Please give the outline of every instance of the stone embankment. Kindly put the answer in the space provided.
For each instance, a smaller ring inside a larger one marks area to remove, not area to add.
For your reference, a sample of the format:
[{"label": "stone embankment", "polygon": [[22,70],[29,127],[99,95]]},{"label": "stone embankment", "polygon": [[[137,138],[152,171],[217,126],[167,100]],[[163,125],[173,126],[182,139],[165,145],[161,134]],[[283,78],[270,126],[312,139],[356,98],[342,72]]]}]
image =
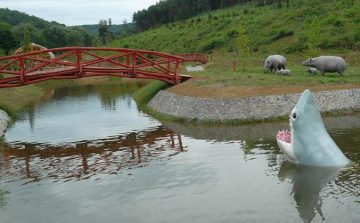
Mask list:
[{"label": "stone embankment", "polygon": [[[149,107],[163,114],[190,120],[204,121],[208,120],[217,121],[246,120],[253,119],[264,119],[288,116],[300,98],[301,93],[281,95],[275,95],[247,97],[233,99],[219,98],[199,98],[186,96],[182,96],[163,90],[158,93],[148,104]],[[318,105],[321,112],[326,112],[350,110],[355,110],[360,109],[360,89],[346,89],[342,90],[313,92],[314,100]]]},{"label": "stone embankment", "polygon": [[1,110],[0,111],[0,136],[3,136],[6,129],[9,121],[10,121],[10,119],[9,115],[5,112]]}]

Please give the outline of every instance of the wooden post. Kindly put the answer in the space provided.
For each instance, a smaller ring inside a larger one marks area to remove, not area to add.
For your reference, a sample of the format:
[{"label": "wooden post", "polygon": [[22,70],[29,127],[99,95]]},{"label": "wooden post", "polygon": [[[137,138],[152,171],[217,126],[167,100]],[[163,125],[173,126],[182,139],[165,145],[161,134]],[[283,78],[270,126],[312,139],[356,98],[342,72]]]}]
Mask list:
[{"label": "wooden post", "polygon": [[167,67],[168,71],[166,72],[168,76],[170,73],[169,72],[171,64],[171,62],[169,60],[167,63]]},{"label": "wooden post", "polygon": [[134,77],[136,76],[136,54],[135,51],[132,55],[132,61],[133,59],[132,63],[133,67],[133,72],[131,76]]},{"label": "wooden post", "polygon": [[175,84],[179,84],[180,83],[179,79],[178,70],[179,63],[179,59],[176,59],[175,70]]},{"label": "wooden post", "polygon": [[79,73],[78,71],[78,76],[81,77],[82,75],[82,62],[81,53],[80,49],[77,49],[76,56],[77,54],[77,62]]},{"label": "wooden post", "polygon": [[24,77],[25,69],[24,58],[22,57],[20,57],[20,78],[19,83],[23,84],[24,82]]}]

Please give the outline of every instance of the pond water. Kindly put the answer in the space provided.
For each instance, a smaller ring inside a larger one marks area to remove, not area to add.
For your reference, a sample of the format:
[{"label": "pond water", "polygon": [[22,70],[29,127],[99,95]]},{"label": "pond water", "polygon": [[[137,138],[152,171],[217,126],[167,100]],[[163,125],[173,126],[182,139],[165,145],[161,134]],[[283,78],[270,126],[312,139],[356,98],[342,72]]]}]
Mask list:
[{"label": "pond water", "polygon": [[276,143],[275,136],[279,129],[288,128],[288,123],[263,124],[240,126],[206,126],[163,123],[141,112],[132,98],[132,93],[141,86],[137,84],[103,84],[53,89],[48,91],[43,100],[18,113],[20,118],[7,130],[0,166],[0,222],[34,222],[38,223],[59,222],[143,222],[147,223],[174,222],[360,222],[360,188],[359,184],[360,168],[360,115],[329,118],[324,120],[330,134],[352,163],[345,168],[318,168],[293,165],[285,160]]}]

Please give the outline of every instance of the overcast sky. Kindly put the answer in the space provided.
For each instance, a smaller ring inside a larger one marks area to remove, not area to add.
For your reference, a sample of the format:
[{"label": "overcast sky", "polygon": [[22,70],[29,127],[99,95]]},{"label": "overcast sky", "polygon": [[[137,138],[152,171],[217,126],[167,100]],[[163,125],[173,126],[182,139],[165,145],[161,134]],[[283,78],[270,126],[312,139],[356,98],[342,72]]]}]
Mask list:
[{"label": "overcast sky", "polygon": [[42,18],[48,21],[55,21],[70,26],[75,25],[92,24],[96,24],[100,21],[98,20],[111,18],[114,25],[115,24],[122,24],[124,19],[126,19],[128,23],[132,21],[132,16],[134,12],[147,8],[151,5],[155,4],[160,0],[0,0],[0,8],[8,8],[12,10],[16,10]]}]

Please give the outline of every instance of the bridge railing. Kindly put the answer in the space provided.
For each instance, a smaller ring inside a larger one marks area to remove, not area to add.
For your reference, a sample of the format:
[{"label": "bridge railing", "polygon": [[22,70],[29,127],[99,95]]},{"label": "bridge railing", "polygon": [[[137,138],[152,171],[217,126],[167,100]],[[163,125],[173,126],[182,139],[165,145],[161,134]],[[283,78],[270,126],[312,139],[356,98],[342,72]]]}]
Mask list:
[{"label": "bridge railing", "polygon": [[[179,63],[183,61],[183,57],[158,52],[129,49],[107,48],[85,47],[67,47],[31,52],[12,56],[0,57],[0,72],[4,77],[0,79],[0,87],[13,87],[36,83],[52,79],[72,79],[86,77],[107,75],[131,78],[153,79],[163,81],[172,84],[177,84],[188,77],[179,75]],[[49,52],[55,53],[56,57],[52,59],[42,59],[39,55]]]},{"label": "bridge railing", "polygon": [[208,62],[208,58],[206,54],[200,53],[183,53],[185,54],[181,54],[177,55],[180,56],[184,58],[184,62],[197,62],[202,63],[204,64]]}]

